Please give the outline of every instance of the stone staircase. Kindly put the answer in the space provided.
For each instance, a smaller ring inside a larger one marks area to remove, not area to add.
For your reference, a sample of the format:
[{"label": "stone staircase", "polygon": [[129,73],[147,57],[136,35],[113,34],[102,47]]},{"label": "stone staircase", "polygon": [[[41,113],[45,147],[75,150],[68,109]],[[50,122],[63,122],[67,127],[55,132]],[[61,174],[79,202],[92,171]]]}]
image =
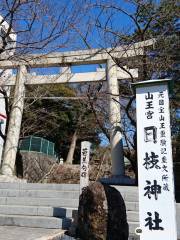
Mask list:
[{"label": "stone staircase", "polygon": [[129,231],[130,239],[134,240],[139,239],[139,236],[135,235],[135,230],[138,226],[139,228],[139,215],[138,210],[139,212],[138,195],[138,191],[137,187],[123,186],[112,186],[114,187],[120,192],[125,202],[126,208],[127,218],[129,226]]},{"label": "stone staircase", "polygon": [[71,184],[67,185],[61,184],[38,184],[16,183],[0,183],[0,225],[13,226],[29,227],[46,228],[68,229],[71,224],[71,219],[74,211],[77,211],[79,194],[79,186]]},{"label": "stone staircase", "polygon": [[[74,214],[77,214],[77,211],[79,199],[79,185],[75,184],[49,184],[15,183],[0,183],[0,226],[17,226],[34,228],[59,229],[67,229],[71,226],[71,222]],[[139,239],[135,234],[135,228],[139,226],[139,220],[138,211],[139,207],[138,200],[138,191],[137,187],[123,186],[113,186],[120,192],[126,203],[127,217],[129,225],[130,239]],[[177,215],[178,229],[180,229],[180,203],[177,206]],[[180,237],[180,232],[178,232],[178,236]]]}]

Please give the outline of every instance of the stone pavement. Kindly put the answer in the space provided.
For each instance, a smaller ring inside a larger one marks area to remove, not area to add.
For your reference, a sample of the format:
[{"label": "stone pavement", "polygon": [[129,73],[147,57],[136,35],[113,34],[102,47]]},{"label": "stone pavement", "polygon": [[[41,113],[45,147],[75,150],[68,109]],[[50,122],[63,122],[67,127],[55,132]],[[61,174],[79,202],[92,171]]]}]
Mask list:
[{"label": "stone pavement", "polygon": [[73,239],[66,236],[65,238],[64,233],[65,232],[64,230],[56,229],[52,229],[34,228],[19,227],[11,226],[0,226],[0,240],[68,240]]}]

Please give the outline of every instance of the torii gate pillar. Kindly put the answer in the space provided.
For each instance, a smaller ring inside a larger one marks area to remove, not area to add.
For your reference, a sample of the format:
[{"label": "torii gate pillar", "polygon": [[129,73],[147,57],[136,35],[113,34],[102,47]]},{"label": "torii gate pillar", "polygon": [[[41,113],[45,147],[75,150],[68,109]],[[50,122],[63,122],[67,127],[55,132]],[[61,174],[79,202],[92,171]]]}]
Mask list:
[{"label": "torii gate pillar", "polygon": [[115,62],[111,59],[107,59],[107,81],[108,87],[109,107],[109,118],[111,126],[110,133],[111,152],[112,162],[112,175],[115,176],[124,176],[125,172],[124,164],[123,151],[122,135],[120,130],[121,118],[119,98],[119,91],[117,75],[117,66]]},{"label": "torii gate pillar", "polygon": [[23,65],[19,67],[16,81],[13,103],[10,117],[8,131],[5,145],[3,157],[2,174],[5,175],[13,176],[14,174],[14,169],[18,145],[22,119],[24,103],[25,86],[25,82],[27,71],[26,66],[23,66]]},{"label": "torii gate pillar", "polygon": [[112,177],[107,179],[108,178],[102,178],[101,181],[102,182],[106,184],[118,184],[116,185],[123,184],[130,184],[130,185],[134,183],[134,181],[125,175],[124,157],[123,154],[123,145],[121,129],[121,119],[120,104],[119,91],[117,75],[117,66],[115,62],[111,59],[109,59],[108,58],[106,67],[107,75],[108,94],[109,98],[109,120],[111,125],[110,134],[111,151],[112,165]]}]

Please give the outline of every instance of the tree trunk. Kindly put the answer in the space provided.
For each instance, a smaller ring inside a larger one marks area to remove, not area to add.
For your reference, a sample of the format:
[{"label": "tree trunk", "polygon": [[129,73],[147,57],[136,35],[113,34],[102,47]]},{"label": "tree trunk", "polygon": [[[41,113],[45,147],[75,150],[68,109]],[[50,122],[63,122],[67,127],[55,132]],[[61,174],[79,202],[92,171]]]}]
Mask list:
[{"label": "tree trunk", "polygon": [[73,162],[73,158],[75,149],[78,136],[77,135],[77,130],[76,130],[73,135],[72,138],[68,154],[66,160],[66,164],[72,164]]}]

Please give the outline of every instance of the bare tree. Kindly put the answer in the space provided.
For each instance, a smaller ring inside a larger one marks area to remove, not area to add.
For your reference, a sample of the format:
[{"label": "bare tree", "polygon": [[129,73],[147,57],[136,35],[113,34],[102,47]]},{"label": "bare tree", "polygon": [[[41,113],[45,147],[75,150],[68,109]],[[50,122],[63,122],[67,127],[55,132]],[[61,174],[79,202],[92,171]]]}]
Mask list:
[{"label": "bare tree", "polygon": [[[119,103],[121,107],[122,116],[121,123],[121,131],[124,137],[124,154],[130,161],[137,176],[137,157],[136,134],[135,101],[135,97],[130,87],[130,83],[153,78],[163,78],[167,76],[173,76],[175,63],[177,60],[177,54],[172,50],[175,46],[174,41],[178,40],[178,1],[174,0],[170,1],[161,1],[158,3],[155,1],[142,1],[134,0],[117,2],[119,1],[96,1],[88,1],[86,6],[89,11],[91,18],[87,20],[88,27],[86,27],[87,32],[77,29],[76,30],[80,37],[84,45],[88,48],[94,47],[94,45],[104,48],[110,46],[114,49],[121,45],[128,44],[131,48],[131,44],[139,41],[143,41],[155,37],[156,41],[154,48],[144,48],[144,54],[141,56],[136,56],[132,58],[115,58],[112,56],[110,50],[109,54],[120,69],[124,70],[130,76],[126,79],[119,82],[120,99]],[[92,99],[90,103],[98,122],[96,110],[98,109],[97,104],[103,87],[101,85],[97,92],[92,91],[91,97],[95,96],[94,101]],[[131,68],[139,68],[139,78],[134,78],[129,70]],[[91,33],[96,34],[97,41],[90,41],[92,37]],[[106,123],[104,132],[108,136],[107,128],[108,124]],[[101,104],[105,111],[105,104]],[[103,117],[106,118],[107,114]]]},{"label": "bare tree", "polygon": [[[74,0],[70,2],[64,1],[56,1],[55,5],[53,1],[43,0],[2,0],[0,3],[0,13],[2,17],[0,17],[0,61],[9,60],[23,60],[25,54],[32,53],[36,53],[40,52],[46,54],[52,51],[59,51],[68,47],[70,48],[73,44],[74,40],[73,35],[74,27],[79,23],[82,16],[82,6],[81,1]],[[5,85],[9,75],[3,80],[5,72],[2,70],[0,80],[0,92],[4,98],[7,117],[7,121],[8,123],[11,103],[9,100]],[[6,135],[0,129],[0,135],[5,141]]]}]

